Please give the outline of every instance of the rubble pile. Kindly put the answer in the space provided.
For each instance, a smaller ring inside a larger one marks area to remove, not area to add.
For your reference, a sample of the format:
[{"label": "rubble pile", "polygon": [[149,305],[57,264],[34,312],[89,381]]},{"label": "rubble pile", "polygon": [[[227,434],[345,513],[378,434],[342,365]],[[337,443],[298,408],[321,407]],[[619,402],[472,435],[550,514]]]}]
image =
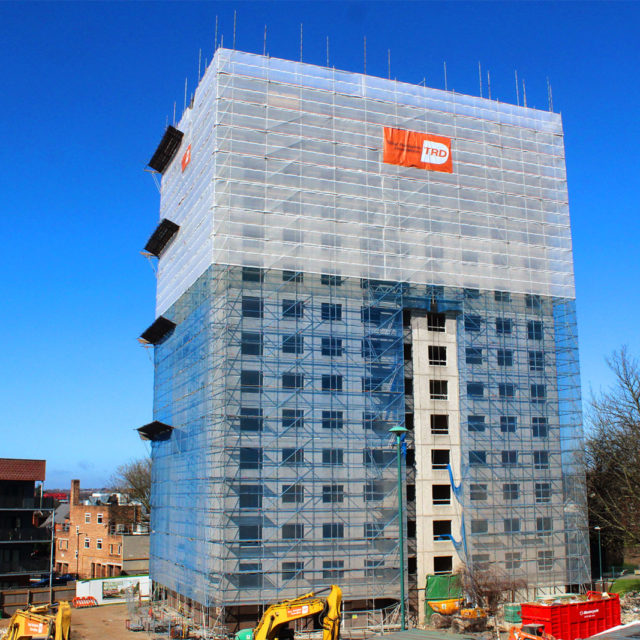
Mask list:
[{"label": "rubble pile", "polygon": [[620,596],[621,610],[621,621],[623,625],[640,619],[640,592],[628,592]]}]

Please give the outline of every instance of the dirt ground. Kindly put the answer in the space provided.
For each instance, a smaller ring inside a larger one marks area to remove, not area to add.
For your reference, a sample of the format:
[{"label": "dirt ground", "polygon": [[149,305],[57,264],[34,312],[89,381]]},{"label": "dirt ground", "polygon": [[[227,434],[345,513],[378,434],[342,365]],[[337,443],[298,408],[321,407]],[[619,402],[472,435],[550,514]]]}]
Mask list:
[{"label": "dirt ground", "polygon": [[[133,632],[126,629],[125,622],[128,617],[127,604],[115,604],[89,608],[72,610],[71,627],[71,640],[147,640],[156,635],[145,632]],[[0,620],[0,637],[7,627],[9,619]]]}]

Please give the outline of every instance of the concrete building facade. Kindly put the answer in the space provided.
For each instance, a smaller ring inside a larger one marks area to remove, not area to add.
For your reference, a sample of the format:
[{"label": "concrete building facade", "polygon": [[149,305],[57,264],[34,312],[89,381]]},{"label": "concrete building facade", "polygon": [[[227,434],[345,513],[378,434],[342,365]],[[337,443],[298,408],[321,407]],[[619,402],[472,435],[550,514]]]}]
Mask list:
[{"label": "concrete building facade", "polygon": [[392,426],[407,425],[403,474],[408,582],[411,604],[419,612],[426,574],[451,571],[463,563],[526,577],[531,587],[552,592],[588,582],[584,481],[577,457],[582,436],[571,242],[561,119],[557,114],[362,75],[219,49],[180,122],[168,129],[149,166],[162,173],[160,223],[145,248],[159,260],[156,321],[141,335],[155,353],[154,421],[139,431],[153,443],[151,575],[158,586],[181,598],[224,611],[230,620],[254,619],[257,605],[336,583],[342,584],[347,608],[378,608],[398,600],[399,558],[396,476]]},{"label": "concrete building facade", "polygon": [[69,502],[69,516],[61,523],[56,522],[55,545],[55,569],[58,574],[74,574],[83,579],[148,573],[149,545],[148,524],[143,521],[142,505],[128,503],[117,494],[110,500],[80,501],[80,480],[72,480]]}]

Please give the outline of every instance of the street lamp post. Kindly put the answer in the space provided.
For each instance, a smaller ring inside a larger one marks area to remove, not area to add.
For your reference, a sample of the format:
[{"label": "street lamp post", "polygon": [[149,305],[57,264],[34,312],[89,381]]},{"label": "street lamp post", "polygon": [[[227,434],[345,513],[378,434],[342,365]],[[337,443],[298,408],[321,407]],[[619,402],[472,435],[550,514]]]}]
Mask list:
[{"label": "street lamp post", "polygon": [[599,569],[599,577],[601,581],[601,590],[604,591],[604,582],[602,560],[601,534],[601,526],[595,526],[593,530],[597,531],[598,539],[598,547]]},{"label": "street lamp post", "polygon": [[402,487],[402,464],[401,441],[402,435],[409,431],[402,425],[397,425],[390,429],[391,433],[395,434],[396,438],[397,470],[398,496],[398,515],[399,537],[399,553],[400,575],[400,606],[401,630],[406,630],[405,599],[405,572],[404,549],[404,531],[403,522],[404,516],[403,512]]}]

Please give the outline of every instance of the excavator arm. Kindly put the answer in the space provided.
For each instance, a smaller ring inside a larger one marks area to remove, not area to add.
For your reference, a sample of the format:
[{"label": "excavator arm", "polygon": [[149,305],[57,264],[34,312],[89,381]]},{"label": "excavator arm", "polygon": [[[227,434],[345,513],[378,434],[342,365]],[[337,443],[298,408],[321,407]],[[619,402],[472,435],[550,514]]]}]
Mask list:
[{"label": "excavator arm", "polygon": [[319,614],[323,630],[323,640],[339,640],[339,632],[341,617],[341,603],[342,593],[340,588],[333,585],[328,596],[324,598],[318,597],[316,593],[311,592],[294,599],[272,605],[266,610],[254,631],[244,630],[236,633],[236,640],[273,640],[277,638],[281,640],[291,640],[293,633],[288,627],[288,623],[300,619],[309,618]]}]

